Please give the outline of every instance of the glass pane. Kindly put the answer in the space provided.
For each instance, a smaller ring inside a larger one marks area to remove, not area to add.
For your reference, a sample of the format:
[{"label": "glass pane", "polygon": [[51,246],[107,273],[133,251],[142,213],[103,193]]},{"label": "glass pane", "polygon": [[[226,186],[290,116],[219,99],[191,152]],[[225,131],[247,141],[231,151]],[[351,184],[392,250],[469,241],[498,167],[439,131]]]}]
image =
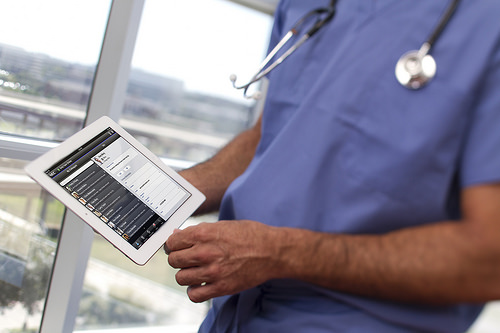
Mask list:
[{"label": "glass pane", "polygon": [[159,156],[194,162],[198,162],[209,157],[235,135],[249,126],[255,120],[255,102],[243,98],[242,91],[234,89],[229,79],[232,73],[238,74],[240,83],[251,77],[265,55],[273,17],[225,0],[147,0],[145,6],[133,59],[133,67],[130,77],[125,107],[121,124]]},{"label": "glass pane", "polygon": [[61,140],[69,136],[82,127],[107,21],[111,0],[17,0],[0,2],[0,9],[3,31],[0,35],[0,132],[11,133],[53,140]]},{"label": "glass pane", "polygon": [[0,232],[1,236],[0,241],[0,332],[17,332],[38,331],[40,326],[43,307],[53,263],[58,236],[64,211],[63,206],[35,183],[22,171],[25,162],[11,159],[0,158]]},{"label": "glass pane", "polygon": [[[170,268],[166,262],[167,258],[162,249],[144,266],[139,266],[135,264],[114,248],[99,235],[95,235],[90,259],[87,268],[82,296],[78,315],[75,327],[75,332],[106,332],[110,329],[136,328],[138,333],[149,332],[145,329],[155,327],[159,332],[161,326],[163,332],[196,332],[208,309],[208,304],[194,304],[186,297],[186,289],[178,285],[175,280],[176,271]],[[188,223],[196,223],[195,220]]]}]

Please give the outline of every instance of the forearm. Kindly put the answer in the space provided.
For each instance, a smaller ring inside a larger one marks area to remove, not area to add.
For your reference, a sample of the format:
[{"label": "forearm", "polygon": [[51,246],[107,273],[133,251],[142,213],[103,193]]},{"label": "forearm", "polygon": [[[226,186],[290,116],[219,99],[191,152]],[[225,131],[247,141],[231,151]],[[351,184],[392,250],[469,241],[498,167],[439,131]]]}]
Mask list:
[{"label": "forearm", "polygon": [[[497,235],[486,234],[473,224],[449,222],[402,230],[383,235],[332,235],[293,229],[284,229],[282,236],[284,240],[279,257],[287,260],[280,270],[281,277],[296,278],[334,290],[364,296],[397,301],[433,304],[443,304],[459,302],[482,302],[500,297],[500,267]],[[297,244],[308,244],[308,246],[297,246]]]},{"label": "forearm", "polygon": [[208,198],[196,213],[199,214],[211,212],[218,209],[223,195],[232,181],[244,172],[254,156],[256,148],[260,140],[260,131],[261,121],[260,117],[256,124],[251,128],[243,132],[236,137],[224,147],[214,156],[210,159],[191,168],[182,171],[179,173],[201,191]]},{"label": "forearm", "polygon": [[244,220],[202,224],[174,233],[167,241],[166,247],[170,265],[181,270],[175,275],[179,284],[190,286],[189,297],[197,303],[214,297],[233,294],[258,285],[271,279],[298,279],[336,291],[380,299],[406,302],[432,304],[448,304],[462,302],[483,302],[500,298],[500,184],[471,187],[461,192],[463,221],[446,221],[397,230],[386,234],[363,235],[337,234],[294,228],[268,226],[259,222]]}]

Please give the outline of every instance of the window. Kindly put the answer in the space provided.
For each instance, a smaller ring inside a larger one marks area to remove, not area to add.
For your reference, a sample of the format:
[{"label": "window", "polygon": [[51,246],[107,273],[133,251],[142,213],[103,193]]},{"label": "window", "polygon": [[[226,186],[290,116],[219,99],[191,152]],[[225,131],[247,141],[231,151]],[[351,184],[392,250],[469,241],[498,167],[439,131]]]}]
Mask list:
[{"label": "window", "polygon": [[254,121],[257,111],[255,102],[244,99],[241,91],[233,89],[229,78],[234,72],[243,79],[250,78],[265,55],[272,20],[270,16],[224,0],[147,0],[145,6],[133,59],[126,100],[121,123],[153,151],[158,155],[173,159],[199,162],[211,156],[232,137],[246,128]]},{"label": "window", "polygon": [[64,207],[21,172],[25,162],[19,160],[0,158],[0,186],[2,190],[0,194],[0,247],[0,330],[7,329],[20,328],[26,325],[33,327],[39,326],[56,247],[58,234],[61,224]]},{"label": "window", "polygon": [[[181,167],[206,159],[235,135],[250,125],[255,119],[256,104],[244,99],[241,91],[234,90],[229,79],[231,72],[250,76],[265,55],[273,17],[225,0],[146,0],[140,25],[120,124],[150,149],[174,167]],[[208,304],[194,304],[186,297],[186,288],[178,286],[174,276],[176,272],[166,264],[167,257],[161,249],[144,267],[135,265],[100,237],[96,235],[93,244],[75,329],[83,332],[89,329],[102,330],[137,327],[142,333],[146,327],[163,327],[164,332],[195,332],[208,308]],[[214,221],[216,217],[206,216],[188,221],[191,225],[200,221]]]},{"label": "window", "polygon": [[[144,267],[136,266],[64,210],[63,206],[29,179],[22,170],[25,164],[80,129],[87,120],[109,114],[173,167],[184,167],[210,156],[231,138],[254,121],[258,108],[255,103],[243,99],[241,91],[234,91],[228,78],[233,71],[244,79],[250,76],[264,55],[272,18],[268,15],[226,0],[146,0],[133,60],[133,68],[128,76],[129,67],[144,0],[105,1],[101,0],[15,0],[1,3],[2,24],[8,32],[0,37],[0,211],[0,229],[6,236],[0,242],[0,331],[37,331],[51,333],[118,327],[166,326],[176,331],[195,331],[207,310],[206,304],[193,304],[187,299],[184,288],[179,287],[163,253],[159,253]],[[116,42],[124,39],[123,45],[117,48]],[[204,222],[216,217],[203,217]],[[85,282],[80,294],[86,267]],[[198,223],[195,218],[187,223]]]},{"label": "window", "polygon": [[[0,37],[0,229],[2,236],[0,243],[0,331],[39,331],[65,208],[23,173],[24,164],[39,154],[80,129],[83,123],[109,12],[110,1],[94,0],[77,1],[55,0],[40,1],[34,0],[1,1],[2,24],[4,32]],[[92,25],[87,24],[92,16]]]},{"label": "window", "polygon": [[[110,1],[78,1],[50,0],[41,2],[34,0],[3,1],[0,5],[2,16],[2,24],[6,32],[0,38],[0,131],[3,132],[53,140],[63,140],[81,128],[83,123],[109,11]],[[88,24],[91,17],[93,24]]]}]

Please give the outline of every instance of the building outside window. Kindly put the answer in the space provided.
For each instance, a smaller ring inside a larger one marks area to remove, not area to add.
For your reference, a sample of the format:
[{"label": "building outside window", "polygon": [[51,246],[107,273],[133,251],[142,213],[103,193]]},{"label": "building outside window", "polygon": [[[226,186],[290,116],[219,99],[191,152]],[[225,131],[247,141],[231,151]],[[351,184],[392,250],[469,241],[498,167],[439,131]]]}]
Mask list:
[{"label": "building outside window", "polygon": [[232,73],[241,74],[242,79],[249,78],[265,55],[272,19],[270,15],[258,12],[228,1],[204,1],[200,0],[176,1],[146,0],[145,7],[137,40],[121,123],[133,133],[156,154],[173,159],[199,162],[209,157],[236,134],[249,127],[255,119],[257,110],[255,101],[244,100],[241,91],[233,89],[229,78]]}]

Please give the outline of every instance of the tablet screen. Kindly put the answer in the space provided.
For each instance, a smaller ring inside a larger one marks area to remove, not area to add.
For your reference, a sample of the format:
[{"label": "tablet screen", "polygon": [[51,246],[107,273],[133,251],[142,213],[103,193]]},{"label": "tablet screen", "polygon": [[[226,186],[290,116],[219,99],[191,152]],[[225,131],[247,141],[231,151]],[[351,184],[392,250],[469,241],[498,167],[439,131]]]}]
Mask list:
[{"label": "tablet screen", "polygon": [[154,164],[109,126],[108,128],[46,170],[45,174],[62,187],[77,201],[98,217],[105,224],[136,249],[140,248],[175,212],[191,195],[190,193]]}]

